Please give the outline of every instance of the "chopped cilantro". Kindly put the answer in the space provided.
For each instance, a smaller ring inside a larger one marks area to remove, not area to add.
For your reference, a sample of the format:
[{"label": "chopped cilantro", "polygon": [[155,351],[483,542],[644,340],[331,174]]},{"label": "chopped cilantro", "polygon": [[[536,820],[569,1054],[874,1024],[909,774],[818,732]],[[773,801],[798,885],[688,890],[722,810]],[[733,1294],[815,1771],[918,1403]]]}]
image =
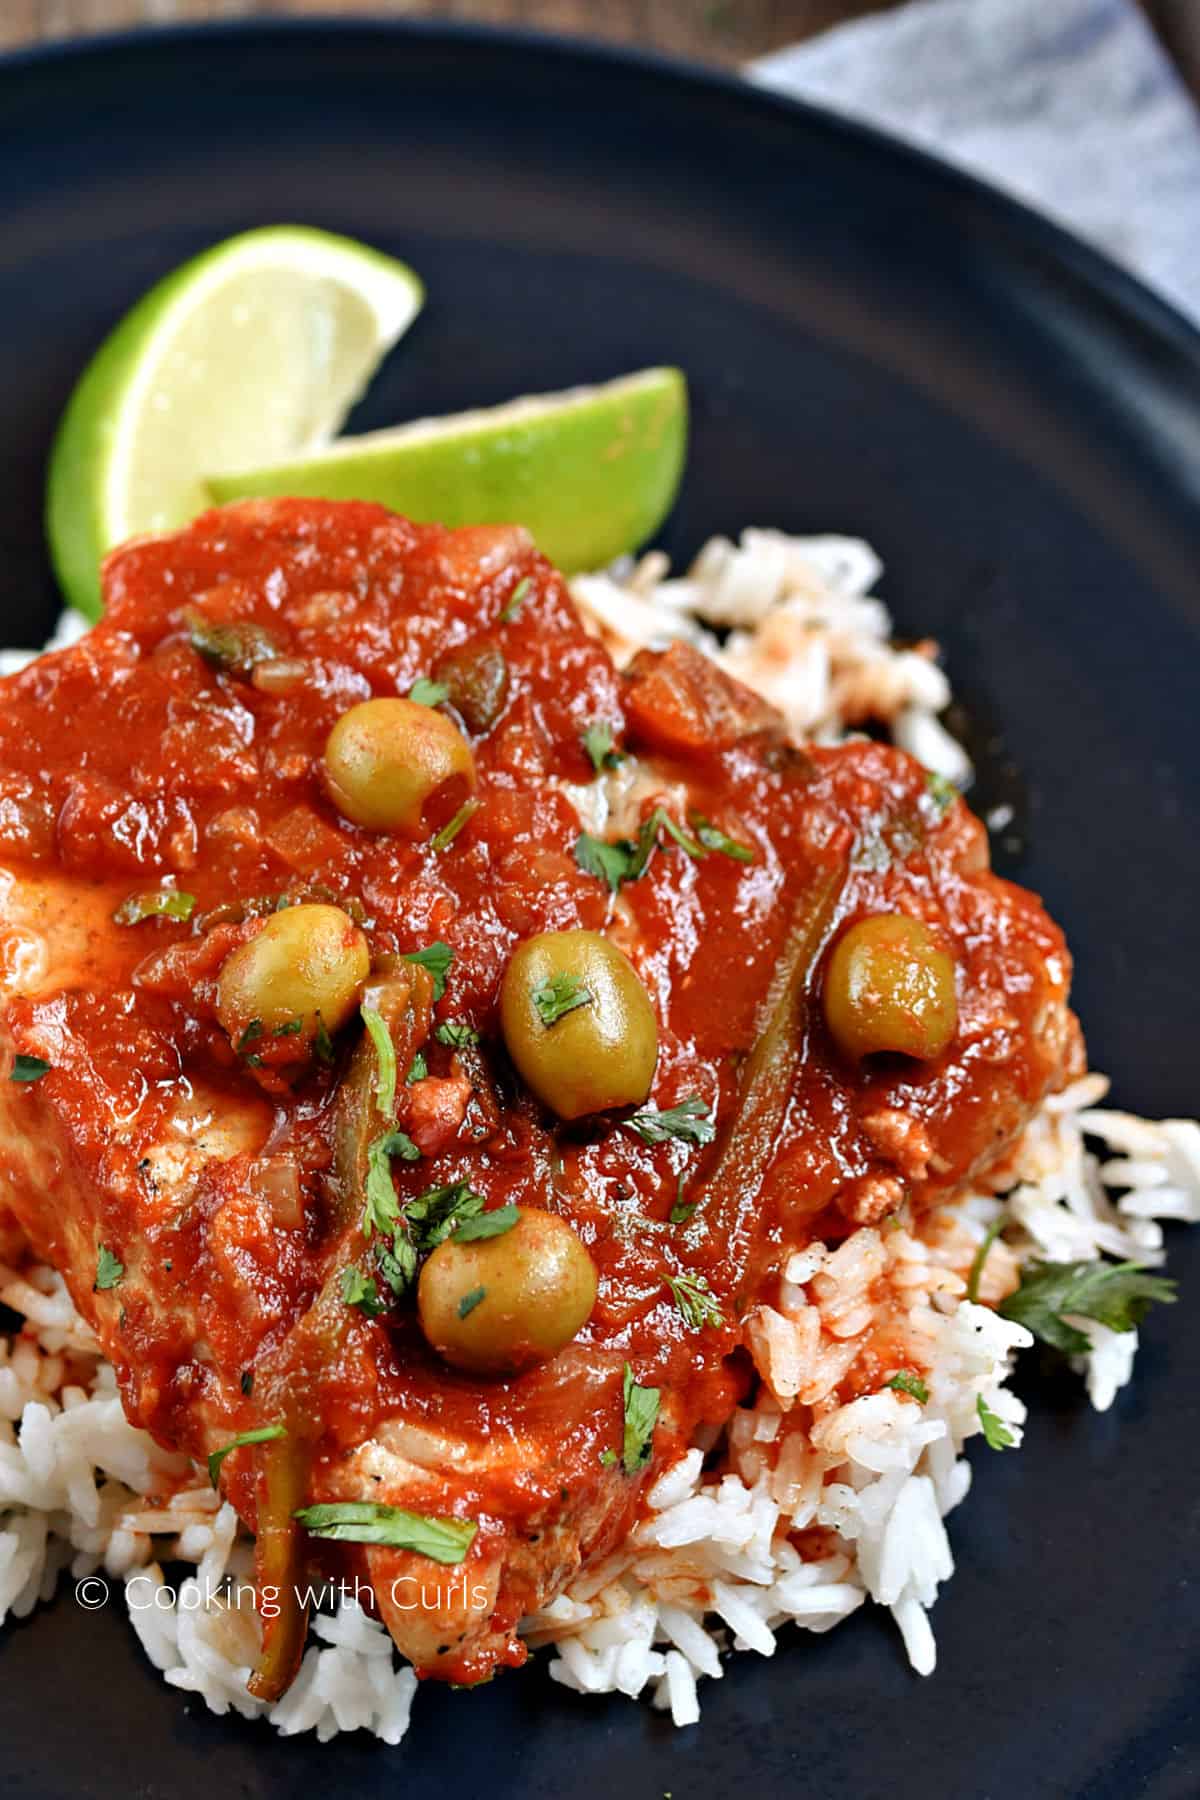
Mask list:
[{"label": "chopped cilantro", "polygon": [[670,1289],[675,1304],[690,1329],[723,1325],[724,1319],[719,1304],[712,1294],[706,1276],[685,1273],[667,1279],[667,1285]]},{"label": "chopped cilantro", "polygon": [[1152,1302],[1171,1304],[1176,1300],[1176,1282],[1152,1274],[1135,1262],[1112,1263],[1095,1260],[1070,1263],[1032,1262],[1024,1272],[1020,1287],[999,1305],[1001,1315],[1022,1325],[1042,1341],[1067,1354],[1084,1354],[1091,1347],[1085,1334],[1069,1322],[1069,1315],[1094,1320],[1119,1333],[1132,1330],[1140,1323]]},{"label": "chopped cilantro", "polygon": [[749,863],[755,861],[755,852],[751,847],[731,838],[703,817],[696,815],[692,820],[697,840],[705,849],[717,852],[740,862]]},{"label": "chopped cilantro", "polygon": [[577,863],[582,869],[604,881],[614,893],[625,881],[635,881],[643,875],[658,844],[660,833],[664,832],[693,858],[703,858],[706,853],[703,847],[660,806],[655,808],[642,824],[635,843],[625,839],[610,843],[583,832],[576,841],[575,855]]},{"label": "chopped cilantro", "polygon": [[374,1544],[411,1551],[444,1565],[457,1565],[463,1561],[479,1528],[474,1522],[452,1518],[429,1517],[379,1502],[331,1502],[300,1508],[293,1516],[314,1536],[333,1540]]},{"label": "chopped cilantro", "polygon": [[716,1136],[708,1104],[694,1094],[664,1111],[644,1106],[624,1121],[625,1125],[636,1132],[647,1144],[655,1145],[674,1139],[705,1146]]},{"label": "chopped cilantro", "polygon": [[453,952],[447,944],[439,940],[421,949],[405,954],[404,960],[426,969],[433,981],[433,997],[435,1002],[441,999],[445,992],[448,972],[453,960]]},{"label": "chopped cilantro", "polygon": [[598,721],[588,726],[583,736],[583,746],[597,774],[606,769],[615,769],[624,758],[623,753],[615,749],[613,729],[607,721]]},{"label": "chopped cilantro", "polygon": [[480,1040],[479,1032],[464,1022],[455,1020],[441,1022],[436,1029],[435,1036],[440,1043],[456,1049],[477,1045]]},{"label": "chopped cilantro", "polygon": [[404,1219],[418,1254],[425,1254],[473,1221],[483,1212],[486,1197],[471,1189],[466,1180],[431,1189],[409,1202],[404,1209]]},{"label": "chopped cilantro", "polygon": [[210,1454],[208,1458],[208,1468],[212,1485],[217,1487],[220,1468],[227,1455],[235,1449],[277,1440],[286,1436],[286,1427],[280,1422],[259,1427],[237,1435],[225,1445]]},{"label": "chopped cilantro", "polygon": [[925,777],[927,790],[937,809],[939,816],[945,814],[959,796],[959,792],[956,786],[948,777],[934,770],[926,770]]},{"label": "chopped cilantro", "polygon": [[987,1405],[982,1395],[977,1397],[977,1411],[987,1446],[993,1450],[1003,1450],[1014,1446],[1015,1440],[1013,1433],[1003,1421]]},{"label": "chopped cilantro", "polygon": [[532,991],[531,999],[543,1026],[550,1028],[571,1011],[593,1003],[593,994],[579,978],[568,971],[559,971],[537,984]]},{"label": "chopped cilantro", "polygon": [[251,1045],[263,1037],[264,1033],[264,1027],[261,1019],[256,1018],[249,1021],[236,1042],[235,1048],[236,1054],[243,1055]]},{"label": "chopped cilantro", "polygon": [[418,1051],[413,1058],[405,1078],[406,1085],[410,1086],[426,1078],[428,1074],[428,1065],[423,1052]]},{"label": "chopped cilantro", "polygon": [[602,1466],[609,1467],[615,1464],[618,1460],[617,1453],[614,1448],[608,1447],[600,1452],[599,1459]]},{"label": "chopped cilantro", "polygon": [[15,1056],[9,1080],[16,1083],[25,1084],[36,1082],[53,1067],[49,1062],[37,1056],[19,1054]]},{"label": "chopped cilantro", "polygon": [[357,1307],[366,1317],[375,1317],[386,1311],[386,1304],[380,1297],[378,1285],[374,1277],[367,1275],[355,1265],[349,1265],[342,1270],[341,1285],[341,1298],[346,1305]]},{"label": "chopped cilantro", "polygon": [[973,1304],[978,1301],[978,1291],[983,1268],[993,1243],[1003,1228],[1006,1219],[1002,1212],[988,1227],[975,1253],[969,1271],[966,1288],[966,1299]]},{"label": "chopped cilantro", "polygon": [[486,1287],[478,1286],[463,1295],[458,1304],[457,1315],[460,1320],[466,1319],[486,1297]]},{"label": "chopped cilantro", "polygon": [[319,1010],[316,1015],[317,1027],[313,1047],[315,1055],[320,1062],[327,1066],[331,1065],[336,1057],[332,1040],[322,1016]]},{"label": "chopped cilantro", "polygon": [[272,1036],[276,1039],[300,1034],[303,1029],[303,1019],[298,1016],[273,1029]]},{"label": "chopped cilantro", "polygon": [[628,877],[634,854],[633,847],[625,842],[610,843],[587,832],[581,832],[576,840],[575,851],[576,863],[584,872],[602,880],[614,894]]},{"label": "chopped cilantro", "polygon": [[624,1423],[622,1461],[626,1474],[636,1474],[650,1458],[653,1433],[660,1406],[660,1392],[659,1388],[641,1387],[635,1382],[630,1364],[624,1364],[623,1384]]},{"label": "chopped cilantro", "polygon": [[399,1221],[400,1213],[391,1174],[391,1159],[396,1156],[406,1161],[416,1161],[420,1154],[418,1148],[403,1131],[381,1133],[368,1145],[363,1230],[369,1233],[374,1229],[386,1236],[394,1231]]},{"label": "chopped cilantro", "polygon": [[386,1122],[394,1117],[397,1077],[397,1066],[394,1042],[387,1025],[378,1011],[364,1004],[360,1009],[362,1019],[374,1047],[377,1061],[375,1092],[377,1111]]},{"label": "chopped cilantro", "polygon": [[500,617],[506,622],[513,622],[518,616],[523,602],[532,587],[532,577],[526,576],[519,581],[508,601],[502,610]]},{"label": "chopped cilantro", "polygon": [[926,1404],[929,1398],[929,1391],[925,1382],[910,1369],[902,1369],[895,1372],[884,1385],[888,1388],[901,1392],[913,1398],[921,1405]]},{"label": "chopped cilantro", "polygon": [[114,922],[124,926],[133,925],[152,917],[163,916],[182,921],[189,920],[196,905],[195,895],[167,888],[132,894],[113,913]]},{"label": "chopped cilantro", "polygon": [[123,1263],[104,1245],[99,1245],[96,1275],[92,1291],[106,1291],[115,1288],[121,1281],[125,1272]]},{"label": "chopped cilantro", "polygon": [[409,691],[408,698],[415,703],[429,707],[436,707],[446,700],[450,692],[448,685],[422,676],[414,684]]},{"label": "chopped cilantro", "polygon": [[375,1256],[377,1267],[382,1278],[397,1296],[403,1295],[411,1285],[417,1273],[418,1259],[416,1250],[400,1225],[396,1231],[390,1246],[380,1245],[376,1247]]},{"label": "chopped cilantro", "polygon": [[519,1208],[513,1204],[507,1204],[489,1211],[480,1213],[467,1219],[454,1230],[453,1237],[456,1244],[504,1235],[519,1222],[520,1214]]},{"label": "chopped cilantro", "polygon": [[472,799],[467,801],[435,835],[430,841],[430,851],[436,854],[440,853],[448,848],[478,809],[480,801]]}]

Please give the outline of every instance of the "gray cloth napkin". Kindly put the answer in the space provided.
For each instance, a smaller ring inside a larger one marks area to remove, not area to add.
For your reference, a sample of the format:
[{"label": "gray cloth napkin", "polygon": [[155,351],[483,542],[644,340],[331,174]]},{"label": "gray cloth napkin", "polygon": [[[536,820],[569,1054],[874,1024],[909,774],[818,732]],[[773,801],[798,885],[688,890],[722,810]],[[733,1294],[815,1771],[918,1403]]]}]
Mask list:
[{"label": "gray cloth napkin", "polygon": [[946,156],[1048,212],[1109,252],[1196,319],[1200,317],[1200,114],[1134,0],[915,0],[898,11],[869,17],[763,59],[748,72],[760,82],[881,126]]}]

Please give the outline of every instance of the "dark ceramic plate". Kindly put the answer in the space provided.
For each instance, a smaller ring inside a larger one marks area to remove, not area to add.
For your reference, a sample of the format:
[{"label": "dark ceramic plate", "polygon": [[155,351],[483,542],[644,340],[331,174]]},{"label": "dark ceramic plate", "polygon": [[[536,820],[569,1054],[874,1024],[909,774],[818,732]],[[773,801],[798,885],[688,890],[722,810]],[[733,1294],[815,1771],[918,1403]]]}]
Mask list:
[{"label": "dark ceramic plate", "polygon": [[[1028,845],[1010,864],[1068,925],[1078,960],[1077,996],[1094,1054],[1129,1107],[1158,1115],[1196,1110],[1200,786],[1195,775],[1200,596],[1200,339],[1166,307],[1064,235],[979,186],[880,138],[726,80],[630,57],[446,29],[303,25],[138,36],[0,65],[0,641],[37,641],[57,609],[38,523],[47,443],[71,385],[100,336],[151,281],[200,247],[253,224],[295,219],[353,233],[411,260],[427,279],[431,302],[355,418],[360,429],[674,361],[689,371],[696,417],[687,483],[665,543],[685,555],[708,533],[754,523],[860,532],[881,549],[900,630],[940,637],[959,690],[1000,733],[1028,788]],[[351,1736],[326,1749],[209,1715],[158,1681],[117,1613],[84,1614],[68,1595],[0,1641],[0,1791],[35,1796],[128,1793],[184,1800],[331,1792],[705,1799],[728,1794],[1122,1800],[1197,1793],[1196,1475],[1200,1472],[1200,1248],[1177,1236],[1172,1263],[1186,1302],[1146,1327],[1136,1382],[1105,1417],[1091,1414],[1073,1380],[1043,1381],[1021,1455],[976,1454],[977,1491],[950,1524],[959,1570],[934,1612],[941,1662],[932,1680],[911,1676],[887,1617],[861,1613],[829,1637],[787,1636],[772,1661],[744,1656],[705,1689],[703,1725],[680,1733],[624,1699],[576,1701],[535,1670],[473,1694],[424,1693],[401,1752]]]}]

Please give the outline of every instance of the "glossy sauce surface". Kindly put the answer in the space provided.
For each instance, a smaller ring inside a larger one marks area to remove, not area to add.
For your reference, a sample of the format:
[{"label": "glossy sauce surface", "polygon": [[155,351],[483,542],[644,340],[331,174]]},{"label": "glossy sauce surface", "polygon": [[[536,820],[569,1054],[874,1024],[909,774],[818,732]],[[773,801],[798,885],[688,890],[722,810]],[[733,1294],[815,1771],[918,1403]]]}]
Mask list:
[{"label": "glossy sauce surface", "polygon": [[[948,1194],[1000,1153],[1041,1097],[1078,1063],[1065,944],[1034,898],[988,874],[984,832],[960,802],[944,808],[911,758],[875,743],[804,752],[784,743],[767,708],[684,650],[642,655],[624,676],[580,625],[560,580],[518,530],[439,531],[366,507],[280,502],[213,513],[178,537],[131,546],[109,560],[107,620],[84,641],[5,682],[0,719],[0,862],[9,873],[0,953],[13,978],[2,1021],[10,1049],[46,1058],[51,1072],[9,1102],[9,1125],[68,1161],[88,1199],[83,1229],[62,1218],[72,1199],[11,1193],[34,1247],[60,1264],[116,1366],[130,1416],[197,1456],[272,1414],[301,1383],[317,1452],[314,1494],[348,1493],[342,1466],[374,1434],[430,1431],[462,1453],[423,1463],[425,1505],[472,1517],[512,1557],[557,1518],[581,1518],[569,1558],[604,1550],[635,1515],[642,1484],[599,1460],[622,1440],[621,1370],[663,1391],[651,1469],[738,1402],[748,1383],[740,1324],[795,1248]],[[562,1215],[588,1248],[600,1278],[597,1305],[572,1347],[512,1381],[456,1374],[424,1342],[411,1294],[376,1320],[355,1313],[314,1375],[304,1323],[350,1241],[334,1175],[336,1098],[359,1027],[339,1034],[332,1062],[280,1068],[239,1055],[214,1014],[219,968],[280,896],[334,902],[360,920],[376,965],[443,941],[454,957],[431,1020],[472,1026],[481,1042],[460,1050],[425,1036],[426,1078],[398,1087],[396,1121],[423,1154],[392,1166],[401,1202],[445,1182]],[[534,932],[604,930],[630,957],[657,1011],[659,1055],[649,1104],[661,1109],[697,1095],[712,1111],[715,1142],[647,1144],[619,1113],[560,1125],[519,1082],[498,1038],[497,997],[509,957]],[[453,713],[474,748],[479,804],[444,850],[351,824],[332,802],[320,773],[323,745],[340,714],[480,652],[506,676],[484,729]],[[828,1040],[818,995],[831,944],[849,923],[885,910],[920,917],[956,963],[958,1032],[935,1061],[849,1064]],[[632,838],[658,805],[689,830],[702,817],[753,857],[692,856],[664,833],[643,874],[614,894],[575,858],[584,823],[604,838]],[[218,668],[196,648],[198,625],[266,632],[272,655],[247,669]],[[195,896],[193,917],[114,926],[117,904],[165,882]],[[691,1327],[667,1282],[683,1274],[707,1281],[722,1323]],[[505,1627],[555,1579],[545,1560],[500,1590]],[[261,1493],[254,1458],[231,1456],[224,1483],[251,1522]],[[582,740],[602,720],[625,760],[596,774]],[[98,1242],[126,1265],[120,1290],[92,1293]],[[279,1205],[279,1169],[298,1186],[298,1210]]]}]

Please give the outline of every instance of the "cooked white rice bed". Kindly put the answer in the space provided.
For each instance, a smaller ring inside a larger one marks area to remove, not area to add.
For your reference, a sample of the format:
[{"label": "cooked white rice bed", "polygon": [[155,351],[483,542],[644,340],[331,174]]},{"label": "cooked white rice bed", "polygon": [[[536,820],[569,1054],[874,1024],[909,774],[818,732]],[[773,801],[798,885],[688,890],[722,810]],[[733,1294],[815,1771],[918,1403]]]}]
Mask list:
[{"label": "cooked white rice bed", "polygon": [[[719,1446],[696,1447],[654,1481],[646,1515],[627,1544],[522,1627],[532,1647],[551,1646],[551,1677],[578,1692],[647,1695],[681,1727],[699,1718],[698,1681],[720,1676],[726,1650],[773,1654],[781,1625],[824,1632],[870,1599],[891,1609],[913,1668],[927,1675],[937,1659],[928,1613],[955,1564],[943,1520],[971,1485],[962,1445],[980,1430],[980,1397],[1019,1443],[1025,1408],[1004,1384],[1028,1332],[965,1298],[967,1272],[988,1225],[1002,1214],[1006,1230],[986,1260],[980,1300],[993,1302],[1011,1287],[1025,1258],[1163,1260],[1161,1220],[1200,1221],[1200,1126],[1190,1121],[1151,1122],[1099,1108],[1108,1082],[1091,1074],[1042,1108],[1007,1167],[1004,1192],[971,1194],[908,1230],[861,1229],[832,1251],[817,1245],[792,1257],[772,1304],[758,1307],[746,1335],[762,1383],[753,1404],[739,1409]],[[144,1652],[169,1684],[199,1695],[212,1711],[266,1717],[284,1735],[364,1729],[395,1745],[407,1730],[417,1679],[395,1656],[386,1632],[351,1600],[316,1615],[300,1675],[285,1699],[268,1708],[245,1692],[260,1638],[251,1585],[253,1551],[234,1514],[183,1458],[167,1456],[125,1420],[112,1373],[53,1270],[0,1271],[0,1299],[25,1319],[20,1335],[0,1341],[0,1623],[51,1597],[65,1568],[77,1583],[100,1574],[121,1588]],[[863,543],[747,530],[739,545],[712,539],[685,578],[672,581],[661,557],[573,584],[581,609],[618,655],[685,635],[782,708],[795,735],[832,741],[869,717],[937,772],[964,782],[970,767],[936,717],[951,696],[930,646],[897,652],[884,603],[870,594],[881,566]],[[1080,1364],[1093,1405],[1104,1410],[1130,1377],[1138,1336],[1078,1320],[1092,1347]],[[835,1389],[884,1333],[889,1367],[910,1366],[929,1386],[927,1404],[887,1388],[838,1406]],[[160,1560],[196,1566],[174,1593],[165,1586]],[[4,652],[0,669],[19,667],[27,653]],[[706,626],[733,628],[722,645]],[[54,642],[79,634],[66,619]]]}]

